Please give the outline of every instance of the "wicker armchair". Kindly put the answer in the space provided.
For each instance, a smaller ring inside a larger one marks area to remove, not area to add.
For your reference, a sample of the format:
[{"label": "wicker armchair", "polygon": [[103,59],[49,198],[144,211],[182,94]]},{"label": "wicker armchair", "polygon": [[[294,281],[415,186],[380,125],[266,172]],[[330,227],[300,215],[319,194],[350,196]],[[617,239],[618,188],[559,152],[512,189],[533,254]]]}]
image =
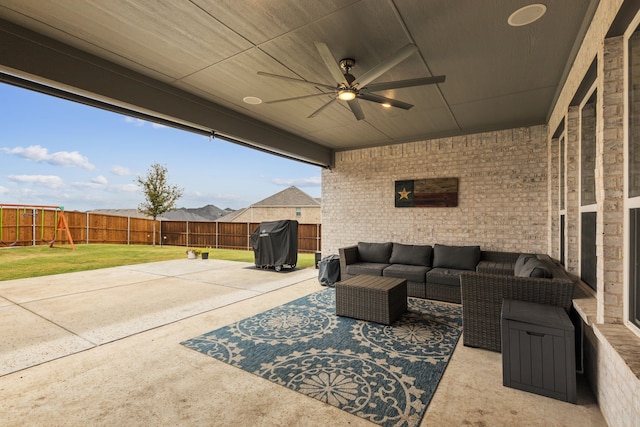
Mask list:
[{"label": "wicker armchair", "polygon": [[563,307],[568,312],[572,305],[574,283],[562,268],[555,264],[547,255],[537,255],[552,273],[553,278],[543,278],[517,277],[512,275],[479,273],[462,273],[461,278],[461,285],[463,316],[463,334],[465,346],[481,348],[501,352],[501,306],[504,299],[518,300]]}]

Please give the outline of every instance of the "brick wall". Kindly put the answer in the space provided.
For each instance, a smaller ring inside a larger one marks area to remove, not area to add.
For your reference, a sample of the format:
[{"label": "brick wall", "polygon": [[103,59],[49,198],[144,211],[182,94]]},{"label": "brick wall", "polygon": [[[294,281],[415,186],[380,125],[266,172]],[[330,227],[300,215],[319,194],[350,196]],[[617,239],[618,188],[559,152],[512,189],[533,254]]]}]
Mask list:
[{"label": "brick wall", "polygon": [[[363,241],[394,241],[407,243],[469,245],[478,244],[484,249],[546,253],[548,245],[547,224],[547,209],[548,199],[546,126],[538,126],[502,131],[340,152],[336,153],[335,166],[332,170],[323,170],[322,181],[323,255],[337,253],[337,248]],[[395,180],[433,178],[459,177],[459,203],[457,208],[394,208],[394,184]]]}]

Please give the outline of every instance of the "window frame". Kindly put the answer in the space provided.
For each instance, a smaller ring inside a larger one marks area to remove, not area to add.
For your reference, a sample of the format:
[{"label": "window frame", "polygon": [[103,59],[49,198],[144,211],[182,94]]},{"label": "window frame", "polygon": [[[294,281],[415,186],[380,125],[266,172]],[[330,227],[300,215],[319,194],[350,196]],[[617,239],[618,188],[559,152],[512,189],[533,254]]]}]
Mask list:
[{"label": "window frame", "polygon": [[[583,193],[583,129],[582,125],[583,121],[583,109],[590,99],[595,95],[595,110],[596,114],[595,133],[595,145],[597,151],[597,139],[598,117],[597,112],[599,107],[597,97],[597,78],[584,96],[579,105],[579,122],[578,127],[579,131],[578,160],[579,165],[578,172],[579,213],[578,218],[579,231],[578,236],[578,270],[582,276],[583,263],[582,254],[583,249],[582,247],[583,241],[582,237],[583,223],[583,213],[590,213],[595,212],[597,222],[597,211],[598,205],[597,200],[593,203],[586,205],[582,205]],[[592,285],[584,282],[590,289],[597,294],[598,285],[597,274],[597,264],[598,260],[596,256],[596,270],[595,283]],[[594,166],[594,178],[595,176],[595,164]]]},{"label": "window frame", "polygon": [[[623,142],[624,146],[623,179],[623,201],[624,205],[623,210],[623,311],[623,321],[626,327],[635,334],[640,337],[640,327],[635,324],[631,319],[632,314],[638,317],[638,313],[633,313],[631,299],[632,295],[630,279],[631,269],[630,265],[631,259],[631,250],[630,246],[631,234],[631,225],[630,227],[631,216],[630,212],[634,209],[640,209],[640,196],[629,197],[630,186],[629,183],[630,176],[629,167],[630,156],[629,156],[631,132],[629,125],[631,118],[630,98],[631,94],[630,90],[631,82],[631,62],[629,56],[629,41],[636,31],[640,31],[640,13],[638,13],[625,32],[623,39],[623,68],[624,72],[623,85],[624,100],[623,117]],[[640,283],[637,282],[635,292],[640,292]]]}]

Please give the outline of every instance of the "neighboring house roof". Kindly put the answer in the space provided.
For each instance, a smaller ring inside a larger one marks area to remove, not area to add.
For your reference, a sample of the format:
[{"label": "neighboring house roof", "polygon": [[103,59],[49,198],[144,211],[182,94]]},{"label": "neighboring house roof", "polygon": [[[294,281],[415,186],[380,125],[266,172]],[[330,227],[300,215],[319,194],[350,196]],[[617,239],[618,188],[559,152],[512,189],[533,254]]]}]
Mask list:
[{"label": "neighboring house roof", "polygon": [[290,187],[251,205],[250,207],[320,207],[320,202],[294,186]]},{"label": "neighboring house roof", "polygon": [[221,222],[231,222],[236,218],[247,210],[247,208],[243,208],[229,213],[228,214],[218,218],[214,221]]},{"label": "neighboring house roof", "polygon": [[[230,211],[218,208],[213,205],[209,205],[199,208],[180,208],[166,212],[162,215],[158,216],[158,220],[191,221],[200,222],[216,220],[224,215],[228,215]],[[97,209],[89,212],[96,213],[137,218],[151,218],[141,213],[136,209]]]}]

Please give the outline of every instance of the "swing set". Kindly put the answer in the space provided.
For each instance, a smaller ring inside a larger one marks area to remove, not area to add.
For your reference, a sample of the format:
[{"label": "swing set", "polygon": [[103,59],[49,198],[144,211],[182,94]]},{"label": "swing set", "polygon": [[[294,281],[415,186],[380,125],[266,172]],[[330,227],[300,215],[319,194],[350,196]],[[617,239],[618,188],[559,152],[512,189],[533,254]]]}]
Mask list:
[{"label": "swing set", "polygon": [[[70,245],[68,249],[75,250],[75,247],[64,212],[64,207],[60,206],[34,205],[8,204],[0,204],[0,246],[10,247],[17,246],[20,241],[20,211],[22,210],[22,217],[32,216],[31,224],[32,232],[32,244],[36,246],[36,219],[39,214],[41,220],[40,229],[40,240],[46,243],[52,248],[66,248],[59,246],[53,246],[56,243],[58,231],[63,231]],[[3,212],[6,208],[10,208],[11,210],[15,210],[16,223],[15,227],[15,241],[5,243],[3,233],[6,227],[4,223]],[[53,239],[45,239],[45,213],[53,211],[55,227],[53,230]]]}]

